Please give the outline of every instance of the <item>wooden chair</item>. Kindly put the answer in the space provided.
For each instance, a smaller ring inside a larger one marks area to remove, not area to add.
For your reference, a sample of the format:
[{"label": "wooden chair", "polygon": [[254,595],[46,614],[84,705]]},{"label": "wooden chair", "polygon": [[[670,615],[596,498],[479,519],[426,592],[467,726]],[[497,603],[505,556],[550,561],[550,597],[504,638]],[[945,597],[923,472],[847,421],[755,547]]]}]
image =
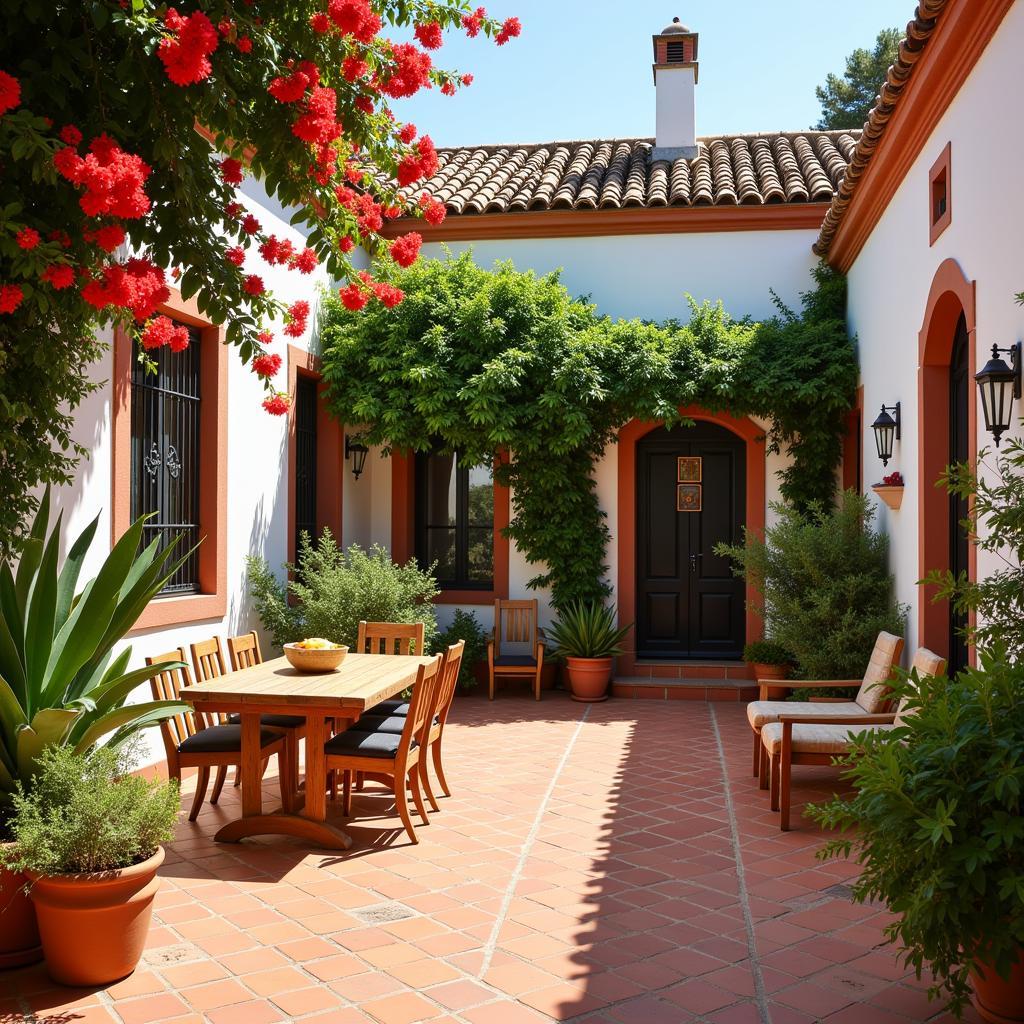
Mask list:
[{"label": "wooden chair", "polygon": [[544,651],[543,634],[538,625],[538,603],[536,599],[517,601],[497,599],[495,603],[493,638],[488,642],[489,699],[494,700],[496,676],[517,677],[529,677],[533,679],[535,700],[541,700],[541,679]]},{"label": "wooden chair", "polygon": [[[305,717],[274,714],[261,715],[261,724],[281,731],[285,739],[285,753],[292,767],[292,776],[297,782],[299,775],[299,741],[305,735],[306,721]],[[243,670],[264,663],[257,633],[253,631],[244,635],[227,638],[228,653],[232,671]],[[233,715],[228,718],[229,722],[236,723],[240,722],[239,716]],[[236,774],[236,785],[240,782]]]},{"label": "wooden chair", "polygon": [[411,788],[416,808],[424,825],[430,824],[422,798],[420,779],[420,763],[425,754],[428,724],[435,715],[442,659],[440,655],[418,669],[409,709],[400,734],[352,729],[339,733],[325,744],[326,770],[336,778],[339,771],[343,777],[343,810],[346,816],[351,816],[352,775],[357,772],[387,777],[392,781],[397,810],[411,842],[419,843],[409,814],[407,790]]},{"label": "wooden chair", "polygon": [[[811,698],[814,703],[814,713],[819,716],[852,717],[875,714],[884,711],[894,670],[899,661],[904,645],[904,639],[883,631],[878,635],[864,677],[859,680],[802,681],[786,680],[785,685],[794,689],[860,687],[854,700],[837,700],[833,698]],[[781,715],[795,713],[793,702],[761,700],[747,704],[747,717],[753,733],[753,774],[759,777],[762,790],[768,788],[768,761],[765,755],[761,735],[764,726],[778,721]],[[758,680],[762,699],[766,694],[767,686],[779,686],[779,681]]]},{"label": "wooden chair", "polygon": [[[217,804],[222,789],[227,767],[241,765],[241,725],[225,723],[219,715],[215,724],[205,725],[205,718],[192,710],[160,722],[161,735],[164,743],[169,776],[180,781],[182,769],[192,767],[198,768],[197,788],[189,815],[190,822],[196,820],[208,787],[211,766],[218,769],[216,782],[210,800],[211,804]],[[294,779],[290,777],[290,765],[284,754],[285,742],[280,732],[267,728],[260,728],[261,754],[265,760],[276,754],[279,761],[282,802],[287,806],[288,794],[294,790]],[[153,697],[157,700],[180,700],[181,689],[192,684],[190,670],[186,667],[159,672],[150,679]],[[145,658],[148,666],[170,661],[185,661],[184,650],[178,649],[167,653]]]},{"label": "wooden chair", "polygon": [[402,623],[370,622],[363,620],[358,623],[356,653],[414,655],[422,655],[424,651],[424,638],[425,630],[423,622],[407,624]]},{"label": "wooden chair", "polygon": [[[782,715],[777,722],[766,724],[761,731],[762,746],[771,762],[771,809],[780,811],[780,828],[787,832],[790,827],[791,765],[829,765],[849,751],[851,735],[870,729],[891,729],[899,726],[901,719],[907,715],[907,698],[903,698],[896,712],[883,714],[837,715],[814,713],[803,713],[790,703],[791,713]],[[946,660],[925,648],[919,648],[912,661],[911,672],[918,678],[941,675],[946,669]]]},{"label": "wooden chair", "polygon": [[[445,726],[454,698],[465,645],[465,641],[461,641],[447,648],[441,667],[435,713],[429,723],[424,747],[428,747],[439,783],[445,796],[450,797],[450,791],[443,771],[441,747]],[[369,714],[361,717],[357,725],[360,730],[387,732],[397,734],[403,731],[410,705],[404,702],[389,713]],[[425,753],[420,762],[420,778],[433,811],[440,810],[434,795],[427,768],[427,758]]]}]

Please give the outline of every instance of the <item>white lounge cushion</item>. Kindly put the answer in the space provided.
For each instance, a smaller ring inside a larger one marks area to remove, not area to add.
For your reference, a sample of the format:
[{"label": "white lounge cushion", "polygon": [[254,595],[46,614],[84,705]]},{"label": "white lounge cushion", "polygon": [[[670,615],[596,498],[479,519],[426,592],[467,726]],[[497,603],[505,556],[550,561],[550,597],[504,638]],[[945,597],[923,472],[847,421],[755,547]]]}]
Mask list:
[{"label": "white lounge cushion", "polygon": [[[812,724],[796,724],[792,726],[793,738],[793,751],[799,753],[817,753],[841,755],[848,751],[850,733],[858,733],[865,730],[890,730],[894,727],[890,725]],[[761,730],[762,743],[770,755],[781,753],[783,729],[782,723],[774,722],[765,725]]]},{"label": "white lounge cushion", "polygon": [[777,721],[780,715],[811,715],[823,717],[829,715],[847,716],[865,714],[864,709],[855,701],[836,703],[812,703],[781,701],[754,701],[747,705],[748,721],[753,729],[759,729],[769,723]]}]

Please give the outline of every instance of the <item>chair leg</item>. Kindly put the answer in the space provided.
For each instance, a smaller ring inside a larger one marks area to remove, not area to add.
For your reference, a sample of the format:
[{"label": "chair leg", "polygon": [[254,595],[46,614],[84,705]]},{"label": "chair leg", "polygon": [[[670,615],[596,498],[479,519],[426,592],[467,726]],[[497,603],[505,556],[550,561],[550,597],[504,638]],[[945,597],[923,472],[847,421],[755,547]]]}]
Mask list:
[{"label": "chair leg", "polygon": [[397,809],[406,831],[412,843],[417,844],[418,841],[409,811],[407,796],[407,786],[396,778],[394,789]]},{"label": "chair leg", "polygon": [[285,744],[283,754],[279,756],[279,762],[282,757],[287,762],[289,791],[287,799],[283,801],[283,809],[288,813],[295,807],[295,794],[298,788],[299,756],[299,745],[297,732],[293,728],[284,732]]},{"label": "chair leg", "polygon": [[208,766],[203,766],[198,769],[198,773],[196,790],[192,806],[189,815],[189,821],[195,821],[203,803],[209,782],[210,771]]},{"label": "chair leg", "polygon": [[779,784],[780,794],[780,829],[785,832],[790,830],[791,765],[791,758],[780,758],[780,780]]},{"label": "chair leg", "polygon": [[213,791],[209,801],[213,805],[217,804],[220,796],[226,779],[228,765],[221,765],[217,767]]},{"label": "chair leg", "polygon": [[424,757],[418,761],[417,770],[423,790],[431,807],[434,812],[439,812],[440,810],[432,790],[431,784],[427,770],[426,758]]},{"label": "chair leg", "polygon": [[285,748],[278,754],[279,787],[283,811],[287,813],[292,810],[295,790],[295,780],[294,769],[288,747],[286,742]]},{"label": "chair leg", "polygon": [[760,735],[756,730],[752,730],[753,738],[753,776],[758,777],[760,773],[760,753],[762,745]]},{"label": "chair leg", "polygon": [[535,674],[534,689],[535,701],[541,701],[541,671],[539,667]]},{"label": "chair leg", "polygon": [[771,759],[770,800],[770,807],[772,811],[779,811],[779,800],[780,766],[781,758],[780,754],[772,754]]},{"label": "chair leg", "polygon": [[760,745],[758,774],[759,776],[759,788],[766,791],[769,787],[769,755],[762,742]]},{"label": "chair leg", "polygon": [[241,770],[240,766],[236,766],[234,774],[233,785],[234,788],[239,788],[241,785]]},{"label": "chair leg", "polygon": [[489,673],[489,700],[493,701],[495,693],[495,675],[493,669]]},{"label": "chair leg", "polygon": [[347,817],[351,816],[352,773],[352,772],[346,769],[343,773],[343,814]]},{"label": "chair leg", "polygon": [[[419,771],[417,766],[413,766],[408,773],[408,782],[412,790],[414,801],[418,812],[424,825],[430,825],[422,795],[419,779]],[[405,787],[399,785],[399,781],[396,776],[396,798],[399,789]]]},{"label": "chair leg", "polygon": [[450,797],[451,795],[444,773],[442,766],[441,751],[441,738],[439,737],[431,746],[432,757],[434,769],[442,791],[446,797]]},{"label": "chair leg", "polygon": [[361,771],[357,771],[355,774],[355,787],[357,791],[361,792],[364,790],[365,780],[365,774]]}]

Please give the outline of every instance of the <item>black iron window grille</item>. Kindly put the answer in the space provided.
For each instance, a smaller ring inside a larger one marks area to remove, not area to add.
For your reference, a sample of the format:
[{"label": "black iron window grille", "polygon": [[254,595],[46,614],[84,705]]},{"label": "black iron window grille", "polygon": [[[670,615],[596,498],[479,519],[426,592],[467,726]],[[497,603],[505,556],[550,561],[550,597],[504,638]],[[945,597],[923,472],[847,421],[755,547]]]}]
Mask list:
[{"label": "black iron window grille", "polygon": [[316,379],[299,375],[296,384],[295,417],[295,490],[296,494],[295,511],[295,550],[297,559],[300,548],[300,539],[303,532],[307,533],[314,542],[316,538],[317,452],[317,384]]},{"label": "black iron window grille", "polygon": [[[165,346],[149,354],[158,369],[154,375],[138,362],[133,363],[131,382],[131,518],[154,513],[143,529],[142,546],[159,537],[162,548],[181,535],[174,551],[182,554],[195,546],[199,539],[200,443],[200,330],[189,327],[190,344],[183,352],[173,353]],[[198,555],[194,552],[179,568],[161,593],[182,594],[198,592]]]}]

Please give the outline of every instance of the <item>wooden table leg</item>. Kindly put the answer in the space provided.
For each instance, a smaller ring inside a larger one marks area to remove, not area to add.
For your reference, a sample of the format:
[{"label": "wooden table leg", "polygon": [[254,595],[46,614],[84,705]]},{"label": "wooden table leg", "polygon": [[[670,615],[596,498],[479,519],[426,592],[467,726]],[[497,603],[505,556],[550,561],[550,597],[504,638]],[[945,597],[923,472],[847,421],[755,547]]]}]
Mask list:
[{"label": "wooden table leg", "polygon": [[324,748],[327,738],[326,719],[321,715],[308,715],[306,721],[305,802],[303,816],[314,821],[322,822],[326,821],[326,764]]},{"label": "wooden table leg", "polygon": [[241,714],[241,743],[242,809],[243,817],[254,817],[262,814],[262,782],[261,729],[260,714]]}]

